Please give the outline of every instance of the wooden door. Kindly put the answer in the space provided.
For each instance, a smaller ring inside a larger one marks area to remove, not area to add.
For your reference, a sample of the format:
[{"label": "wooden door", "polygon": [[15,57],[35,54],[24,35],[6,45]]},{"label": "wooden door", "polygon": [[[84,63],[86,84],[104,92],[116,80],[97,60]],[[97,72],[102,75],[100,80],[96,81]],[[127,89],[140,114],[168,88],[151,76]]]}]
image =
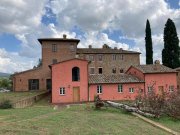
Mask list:
[{"label": "wooden door", "polygon": [[80,100],[80,88],[78,87],[73,87],[73,102],[79,102]]},{"label": "wooden door", "polygon": [[162,95],[164,91],[164,87],[163,86],[159,86],[158,89],[159,89],[158,93],[161,95]]}]

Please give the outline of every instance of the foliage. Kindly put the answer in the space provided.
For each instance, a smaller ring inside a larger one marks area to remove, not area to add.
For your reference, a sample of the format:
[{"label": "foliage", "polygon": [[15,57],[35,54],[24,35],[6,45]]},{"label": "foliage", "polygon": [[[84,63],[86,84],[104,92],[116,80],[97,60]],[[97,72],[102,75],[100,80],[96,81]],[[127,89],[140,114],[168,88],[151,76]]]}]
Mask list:
[{"label": "foliage", "polygon": [[99,109],[104,106],[104,103],[99,96],[98,94],[97,96],[95,96],[94,100],[95,104],[95,108],[98,109]]},{"label": "foliage", "polygon": [[12,108],[12,104],[11,104],[10,100],[5,100],[1,102],[0,105],[0,109],[7,109]]},{"label": "foliage", "polygon": [[175,91],[171,93],[168,93],[163,91],[159,94],[155,93],[155,89],[153,89],[153,91],[144,95],[140,94],[136,97],[136,101],[137,107],[141,110],[154,114],[156,118],[158,118],[163,115],[167,115],[175,119],[180,119],[180,91],[178,90]]},{"label": "foliage", "polygon": [[168,115],[174,118],[175,119],[179,119],[180,121],[180,90],[178,90],[170,94],[167,100],[166,105],[166,111],[167,115]]},{"label": "foliage", "polygon": [[12,87],[12,81],[6,78],[1,78],[0,81],[0,88],[2,88],[11,89]]},{"label": "foliage", "polygon": [[180,66],[180,53],[179,40],[177,35],[176,28],[174,22],[170,19],[168,19],[165,25],[164,32],[164,49],[162,51],[162,61],[163,65],[167,66],[171,68],[176,68]]},{"label": "foliage", "polygon": [[153,49],[152,45],[151,30],[149,20],[147,20],[146,25],[146,30],[145,28],[146,35],[145,40],[146,54],[146,64],[153,64]]}]

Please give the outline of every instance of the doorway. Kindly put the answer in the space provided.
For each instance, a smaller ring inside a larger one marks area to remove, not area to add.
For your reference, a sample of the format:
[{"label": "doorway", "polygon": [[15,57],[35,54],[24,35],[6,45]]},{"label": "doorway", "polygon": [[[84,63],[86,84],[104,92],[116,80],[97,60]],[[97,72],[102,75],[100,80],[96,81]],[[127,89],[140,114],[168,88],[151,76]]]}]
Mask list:
[{"label": "doorway", "polygon": [[80,100],[80,87],[73,87],[73,102],[79,102]]}]

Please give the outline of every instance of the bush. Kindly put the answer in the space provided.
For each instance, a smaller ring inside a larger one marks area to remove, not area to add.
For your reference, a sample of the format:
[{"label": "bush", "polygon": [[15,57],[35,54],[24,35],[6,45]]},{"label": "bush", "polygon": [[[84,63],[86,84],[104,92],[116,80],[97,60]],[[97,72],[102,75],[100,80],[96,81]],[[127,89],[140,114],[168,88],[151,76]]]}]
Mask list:
[{"label": "bush", "polygon": [[1,102],[0,105],[0,109],[7,109],[12,108],[12,104],[11,104],[10,100],[5,100]]},{"label": "bush", "polygon": [[180,90],[178,90],[170,94],[166,102],[166,114],[175,119],[179,119],[180,121]]},{"label": "bush", "polygon": [[104,103],[99,96],[100,95],[98,95],[94,97],[95,107],[97,109],[99,109],[104,106]]}]

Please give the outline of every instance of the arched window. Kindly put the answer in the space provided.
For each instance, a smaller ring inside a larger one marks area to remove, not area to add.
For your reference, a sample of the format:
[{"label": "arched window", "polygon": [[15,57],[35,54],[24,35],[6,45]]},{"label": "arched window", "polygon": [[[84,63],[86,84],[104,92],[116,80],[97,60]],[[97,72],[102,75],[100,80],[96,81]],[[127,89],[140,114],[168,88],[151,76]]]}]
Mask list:
[{"label": "arched window", "polygon": [[79,67],[73,67],[72,70],[72,81],[80,81],[80,71]]}]

